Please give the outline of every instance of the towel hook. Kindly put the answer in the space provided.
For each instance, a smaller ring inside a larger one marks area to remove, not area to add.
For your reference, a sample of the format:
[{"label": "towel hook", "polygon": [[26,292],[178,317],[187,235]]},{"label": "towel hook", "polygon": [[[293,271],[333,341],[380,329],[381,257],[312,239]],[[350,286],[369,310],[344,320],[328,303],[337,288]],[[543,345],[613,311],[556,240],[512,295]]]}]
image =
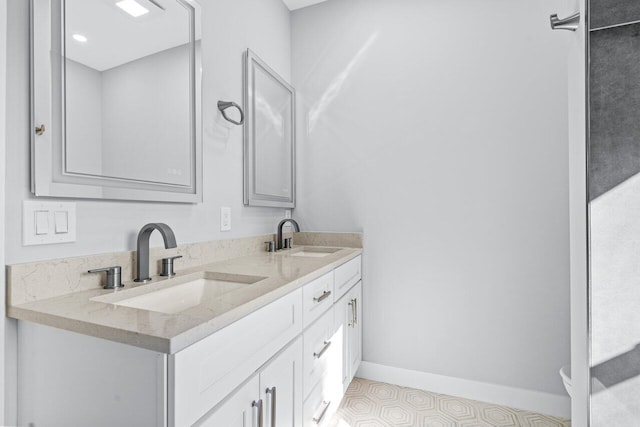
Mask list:
[{"label": "towel hook", "polygon": [[[244,122],[244,113],[242,109],[238,104],[234,102],[224,101],[218,101],[218,108],[224,118],[228,121],[236,125],[242,125]],[[227,116],[225,110],[231,107],[237,108],[240,114],[240,121],[237,121]]]},{"label": "towel hook", "polygon": [[578,12],[568,17],[563,19],[559,19],[557,14],[550,15],[550,19],[551,29],[556,30],[560,30],[560,29],[564,30],[575,31],[579,28],[580,18],[580,13]]}]

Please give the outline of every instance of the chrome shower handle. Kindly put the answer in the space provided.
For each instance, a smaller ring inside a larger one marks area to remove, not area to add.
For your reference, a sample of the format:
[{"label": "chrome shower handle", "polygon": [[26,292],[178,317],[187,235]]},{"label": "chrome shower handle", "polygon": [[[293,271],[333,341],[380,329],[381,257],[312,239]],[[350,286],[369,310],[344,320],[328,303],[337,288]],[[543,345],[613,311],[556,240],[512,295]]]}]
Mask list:
[{"label": "chrome shower handle", "polygon": [[580,21],[580,11],[568,17],[563,19],[559,19],[557,14],[552,14],[550,18],[551,30],[558,30],[562,29],[564,30],[575,31],[578,29]]}]

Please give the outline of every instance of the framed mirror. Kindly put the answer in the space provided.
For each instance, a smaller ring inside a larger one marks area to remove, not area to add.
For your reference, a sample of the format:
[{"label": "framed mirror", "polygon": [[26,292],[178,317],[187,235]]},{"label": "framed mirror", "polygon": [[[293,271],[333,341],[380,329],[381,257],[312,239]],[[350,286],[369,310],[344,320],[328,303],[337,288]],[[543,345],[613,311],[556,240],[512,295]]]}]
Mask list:
[{"label": "framed mirror", "polygon": [[32,120],[33,132],[31,152],[32,193],[41,196],[196,203],[202,201],[200,75],[200,8],[195,0],[32,0]]},{"label": "framed mirror", "polygon": [[247,50],[245,57],[245,89],[244,164],[244,199],[245,205],[292,208],[295,206],[295,89],[251,51]]}]

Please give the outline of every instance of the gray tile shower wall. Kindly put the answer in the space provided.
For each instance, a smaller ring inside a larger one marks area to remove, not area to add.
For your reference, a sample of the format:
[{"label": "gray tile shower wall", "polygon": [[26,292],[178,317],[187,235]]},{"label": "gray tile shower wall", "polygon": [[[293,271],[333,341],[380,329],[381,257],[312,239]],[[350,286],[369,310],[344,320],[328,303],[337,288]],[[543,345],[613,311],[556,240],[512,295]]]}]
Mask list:
[{"label": "gray tile shower wall", "polygon": [[[640,23],[626,26],[591,32],[590,92],[591,96],[590,102],[591,124],[589,156],[590,201],[640,172],[640,121],[638,117],[640,113]],[[640,11],[640,1],[637,7]]]},{"label": "gray tile shower wall", "polygon": [[590,28],[593,29],[637,21],[640,21],[640,1],[636,0],[592,0],[590,3]]}]

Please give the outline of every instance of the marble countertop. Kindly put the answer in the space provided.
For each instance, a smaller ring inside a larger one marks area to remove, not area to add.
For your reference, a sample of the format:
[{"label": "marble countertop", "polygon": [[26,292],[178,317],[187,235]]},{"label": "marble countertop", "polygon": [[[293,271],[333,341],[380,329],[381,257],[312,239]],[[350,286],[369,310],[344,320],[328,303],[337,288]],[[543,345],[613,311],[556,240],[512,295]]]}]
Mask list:
[{"label": "marble countertop", "polygon": [[[296,248],[275,253],[263,252],[185,269],[172,278],[154,277],[152,282],[145,284],[127,282],[122,290],[92,289],[6,307],[7,315],[13,318],[42,324],[169,354],[177,352],[302,286],[312,280],[325,274],[362,253],[362,248],[342,248],[324,257],[291,256],[301,248]],[[256,276],[264,279],[224,294],[224,298],[203,299],[201,304],[175,314],[169,314],[128,307],[94,300],[115,300],[110,295],[127,292],[140,294],[145,287],[162,287],[171,281],[180,282],[180,278],[197,272],[213,272],[222,274]]]}]

